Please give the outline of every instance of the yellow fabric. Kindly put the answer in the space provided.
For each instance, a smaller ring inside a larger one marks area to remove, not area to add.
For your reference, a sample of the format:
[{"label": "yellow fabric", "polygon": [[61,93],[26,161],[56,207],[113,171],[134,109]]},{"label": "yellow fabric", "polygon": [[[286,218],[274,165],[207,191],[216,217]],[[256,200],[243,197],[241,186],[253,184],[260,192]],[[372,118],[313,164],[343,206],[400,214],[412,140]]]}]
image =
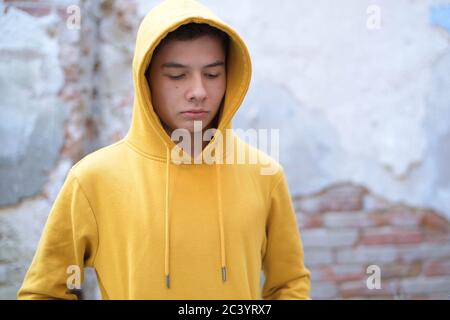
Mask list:
[{"label": "yellow fabric", "polygon": [[[128,135],[120,141],[90,154],[73,166],[53,206],[33,260],[18,294],[19,299],[77,299],[67,288],[68,267],[72,265],[95,268],[103,299],[309,299],[310,275],[304,265],[302,245],[288,188],[282,167],[267,155],[251,147],[234,134],[226,135],[224,130],[232,128],[231,121],[242,102],[249,87],[251,76],[251,60],[246,46],[239,34],[202,5],[192,0],[167,0],[152,10],[143,20],[138,32],[133,63],[133,76],[135,91],[132,121]],[[267,165],[250,163],[232,164],[217,162],[213,164],[176,164],[171,161],[170,156],[175,144],[165,132],[151,104],[151,95],[145,76],[154,49],[169,32],[188,22],[207,23],[228,33],[231,39],[227,61],[227,87],[218,127],[223,136],[215,135],[197,159],[232,141],[234,148],[223,148],[227,158],[242,149],[248,159],[250,152],[255,152],[262,159],[278,169],[274,175],[261,175],[261,168]],[[265,275],[264,287],[260,283],[261,269]]]}]

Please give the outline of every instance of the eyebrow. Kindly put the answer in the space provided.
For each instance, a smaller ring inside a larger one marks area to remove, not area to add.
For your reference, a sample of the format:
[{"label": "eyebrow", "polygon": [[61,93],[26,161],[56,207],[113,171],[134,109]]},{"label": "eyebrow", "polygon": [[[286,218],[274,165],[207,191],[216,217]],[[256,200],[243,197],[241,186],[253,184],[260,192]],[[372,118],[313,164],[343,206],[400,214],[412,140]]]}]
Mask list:
[{"label": "eyebrow", "polygon": [[[161,68],[190,68],[189,66],[174,62],[169,62],[161,65]],[[223,66],[226,64],[222,61],[219,60],[215,62],[204,66],[202,67],[205,68],[209,68],[219,66]]]}]

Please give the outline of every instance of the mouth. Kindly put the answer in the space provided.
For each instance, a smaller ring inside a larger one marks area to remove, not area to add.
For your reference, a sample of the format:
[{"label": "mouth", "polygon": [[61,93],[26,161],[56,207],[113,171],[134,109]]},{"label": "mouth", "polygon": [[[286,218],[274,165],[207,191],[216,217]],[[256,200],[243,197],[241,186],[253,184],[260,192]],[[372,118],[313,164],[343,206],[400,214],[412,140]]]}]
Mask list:
[{"label": "mouth", "polygon": [[199,119],[204,117],[209,113],[208,111],[200,110],[187,110],[189,111],[181,112],[181,114],[185,117],[191,119]]}]

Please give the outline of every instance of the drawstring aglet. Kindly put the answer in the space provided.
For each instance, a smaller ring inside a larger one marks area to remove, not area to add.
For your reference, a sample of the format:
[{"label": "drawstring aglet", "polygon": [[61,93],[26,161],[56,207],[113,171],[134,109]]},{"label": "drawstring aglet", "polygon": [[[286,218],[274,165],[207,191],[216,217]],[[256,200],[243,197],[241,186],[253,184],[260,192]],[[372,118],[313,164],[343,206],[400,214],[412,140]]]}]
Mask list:
[{"label": "drawstring aglet", "polygon": [[169,288],[170,288],[170,276],[168,273],[166,276],[166,287]]},{"label": "drawstring aglet", "polygon": [[222,279],[224,283],[227,279],[227,271],[225,266],[223,267],[222,268]]}]

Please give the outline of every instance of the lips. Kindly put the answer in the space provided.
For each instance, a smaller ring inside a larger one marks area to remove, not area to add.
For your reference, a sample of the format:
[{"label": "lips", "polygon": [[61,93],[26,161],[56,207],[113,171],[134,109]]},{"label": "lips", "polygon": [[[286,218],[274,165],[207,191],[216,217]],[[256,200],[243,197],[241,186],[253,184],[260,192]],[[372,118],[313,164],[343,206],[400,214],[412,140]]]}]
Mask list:
[{"label": "lips", "polygon": [[203,110],[187,110],[189,111],[182,112],[182,115],[188,118],[193,119],[197,119],[202,118],[208,114],[208,112]]}]

